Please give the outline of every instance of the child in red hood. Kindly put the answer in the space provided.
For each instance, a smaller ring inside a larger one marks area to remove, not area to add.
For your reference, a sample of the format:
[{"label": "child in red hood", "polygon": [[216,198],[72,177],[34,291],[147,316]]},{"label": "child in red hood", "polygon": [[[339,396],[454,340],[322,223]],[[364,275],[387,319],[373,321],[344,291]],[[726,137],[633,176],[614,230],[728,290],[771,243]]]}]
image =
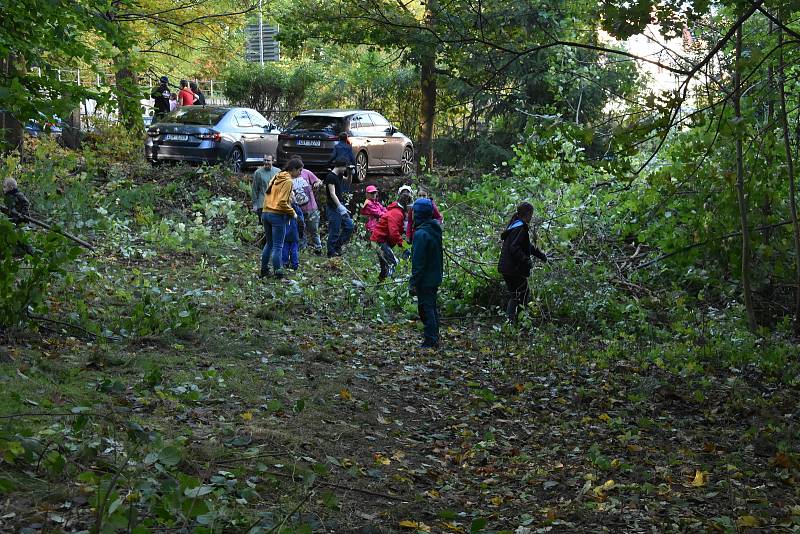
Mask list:
[{"label": "child in red hood", "polygon": [[411,197],[408,191],[402,190],[397,201],[390,204],[385,212],[380,217],[372,232],[370,240],[378,244],[378,256],[380,268],[379,281],[393,275],[396,266],[399,262],[393,252],[392,247],[403,246],[403,227],[407,209],[411,202]]}]

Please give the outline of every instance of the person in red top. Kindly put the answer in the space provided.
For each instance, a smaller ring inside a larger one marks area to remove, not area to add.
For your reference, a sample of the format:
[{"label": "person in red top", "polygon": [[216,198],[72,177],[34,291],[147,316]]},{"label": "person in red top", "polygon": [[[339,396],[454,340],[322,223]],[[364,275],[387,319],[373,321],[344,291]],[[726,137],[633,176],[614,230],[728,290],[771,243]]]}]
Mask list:
[{"label": "person in red top", "polygon": [[178,94],[178,106],[184,106],[193,105],[194,103],[195,97],[194,93],[190,90],[189,85],[187,80],[180,80],[180,90]]},{"label": "person in red top", "polygon": [[366,199],[360,211],[361,214],[367,217],[365,225],[367,233],[366,234],[368,238],[370,237],[381,216],[385,213],[387,208],[378,200],[378,188],[374,185],[369,185],[366,189]]},{"label": "person in red top", "polygon": [[379,247],[377,252],[380,268],[379,281],[388,277],[392,277],[396,266],[399,262],[393,252],[392,247],[403,246],[403,226],[407,209],[411,202],[411,195],[403,189],[397,201],[390,204],[377,222],[370,238],[372,242],[377,243]]},{"label": "person in red top", "polygon": [[[425,186],[420,185],[418,192],[418,198],[426,198],[430,199],[433,206],[433,216],[432,218],[442,224],[443,218],[432,198],[430,196],[429,192]],[[406,237],[409,244],[413,242],[414,227],[413,212],[412,210],[409,214],[406,229]]]}]

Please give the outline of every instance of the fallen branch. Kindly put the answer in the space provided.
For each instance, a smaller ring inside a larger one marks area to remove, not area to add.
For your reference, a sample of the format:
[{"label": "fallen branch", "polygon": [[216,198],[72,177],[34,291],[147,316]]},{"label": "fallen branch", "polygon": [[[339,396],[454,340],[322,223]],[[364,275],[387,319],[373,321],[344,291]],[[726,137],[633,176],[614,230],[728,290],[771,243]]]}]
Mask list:
[{"label": "fallen branch", "polygon": [[[94,252],[95,248],[89,243],[65,231],[39,220],[26,215],[16,214],[16,217],[23,221],[28,222],[47,230],[51,230]],[[10,215],[8,208],[0,206],[0,211],[6,215]]]},{"label": "fallen branch", "polygon": [[81,332],[87,336],[92,339],[97,339],[97,335],[78,325],[57,320],[33,314],[28,311],[27,316],[31,319],[35,321],[41,321],[58,325],[65,327],[72,328]]}]

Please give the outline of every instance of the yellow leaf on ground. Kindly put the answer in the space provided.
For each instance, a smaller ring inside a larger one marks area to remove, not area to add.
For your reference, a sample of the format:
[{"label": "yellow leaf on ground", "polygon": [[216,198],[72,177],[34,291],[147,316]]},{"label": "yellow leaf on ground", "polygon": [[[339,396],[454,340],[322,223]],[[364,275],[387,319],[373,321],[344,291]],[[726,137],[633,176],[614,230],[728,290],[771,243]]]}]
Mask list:
[{"label": "yellow leaf on ground", "polygon": [[440,497],[440,493],[436,490],[432,489],[425,492],[425,493],[428,497],[436,499]]},{"label": "yellow leaf on ground", "polygon": [[347,401],[352,400],[352,396],[348,389],[344,388],[340,391],[340,396],[342,399]]},{"label": "yellow leaf on ground", "polygon": [[391,461],[390,459],[386,457],[379,453],[374,453],[374,455],[373,456],[376,464],[385,465],[390,465]]},{"label": "yellow leaf on ground", "polygon": [[701,487],[707,485],[707,474],[697,469],[695,475],[691,483],[692,487]]},{"label": "yellow leaf on ground", "polygon": [[642,451],[642,447],[636,444],[628,444],[627,446],[627,450],[632,453],[636,453]]},{"label": "yellow leaf on ground", "polygon": [[500,506],[503,502],[503,497],[501,496],[494,496],[496,497],[492,497],[490,500],[491,503],[496,506]]},{"label": "yellow leaf on ground", "polygon": [[602,490],[607,491],[615,487],[615,482],[613,479],[609,479],[601,486],[600,487]]},{"label": "yellow leaf on ground", "polygon": [[742,527],[749,527],[753,528],[758,527],[760,523],[758,519],[754,516],[750,515],[740,516],[737,520],[737,526]]},{"label": "yellow leaf on ground", "polygon": [[249,421],[253,419],[253,414],[250,412],[248,411],[241,414],[240,415],[241,418],[245,421]]},{"label": "yellow leaf on ground", "polygon": [[608,422],[612,419],[611,418],[607,413],[604,413],[597,417],[599,419],[604,422]]},{"label": "yellow leaf on ground", "polygon": [[427,532],[431,532],[431,527],[421,522],[410,520],[403,520],[399,522],[399,526],[404,528],[415,529],[419,531]]}]

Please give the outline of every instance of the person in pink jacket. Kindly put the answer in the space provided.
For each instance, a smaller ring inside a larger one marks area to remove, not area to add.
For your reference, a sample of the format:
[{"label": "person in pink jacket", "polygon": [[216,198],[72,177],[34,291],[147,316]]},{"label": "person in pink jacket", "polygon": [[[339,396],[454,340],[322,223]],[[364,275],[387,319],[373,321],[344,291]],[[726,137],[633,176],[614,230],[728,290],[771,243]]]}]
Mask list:
[{"label": "person in pink jacket", "polygon": [[366,199],[360,213],[367,218],[365,225],[366,226],[367,236],[371,235],[380,218],[388,209],[382,205],[378,199],[378,191],[377,187],[373,185],[369,185],[366,189]]}]

